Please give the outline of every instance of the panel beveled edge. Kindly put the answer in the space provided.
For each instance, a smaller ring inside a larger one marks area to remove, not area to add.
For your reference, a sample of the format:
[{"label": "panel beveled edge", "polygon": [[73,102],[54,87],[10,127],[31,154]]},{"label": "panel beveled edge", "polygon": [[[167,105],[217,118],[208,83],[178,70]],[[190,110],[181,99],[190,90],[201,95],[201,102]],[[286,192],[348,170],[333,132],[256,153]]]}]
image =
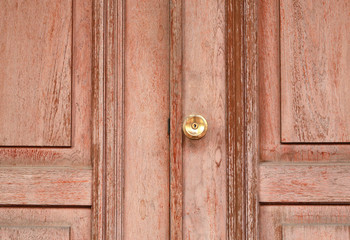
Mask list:
[{"label": "panel beveled edge", "polygon": [[[11,237],[11,239],[16,236],[17,237],[26,238],[30,237],[31,239],[34,237],[55,237],[55,239],[59,240],[63,240],[61,237],[63,237],[67,240],[71,239],[71,227],[69,226],[35,226],[25,225],[21,226],[15,225],[0,225],[0,236],[5,237],[6,237],[6,231],[10,233],[7,237]],[[40,232],[40,229],[44,230],[44,232]],[[60,237],[60,239],[57,239],[57,237]],[[26,235],[21,235],[21,234],[25,234]],[[5,229],[5,234],[4,232]]]},{"label": "panel beveled edge", "polygon": [[124,175],[123,171],[124,167],[123,159],[124,149],[124,43],[125,21],[125,0],[93,0],[93,70],[92,76],[93,78],[93,131],[92,135],[93,141],[93,184],[92,217],[92,239],[122,239],[123,213],[123,197]]},{"label": "panel beveled edge", "polygon": [[258,93],[257,62],[257,0],[226,0],[226,59],[227,103],[227,132],[226,136],[228,156],[227,175],[228,206],[227,213],[227,238],[231,240],[236,239],[258,239],[258,211],[259,207],[258,198]]},{"label": "panel beveled edge", "polygon": [[[345,240],[343,235],[345,233],[347,239],[350,237],[350,224],[348,223],[340,224],[339,222],[338,224],[334,223],[335,224],[329,223],[303,223],[305,224],[282,223],[282,240],[289,240],[292,236],[292,240],[297,235],[298,231],[298,230],[302,231],[306,228],[309,228],[309,230],[313,230],[313,232],[311,231],[308,235],[316,233],[325,237],[325,232],[329,236],[332,232],[336,235],[331,236],[333,237],[332,239],[337,236],[337,239],[341,239]],[[304,237],[308,237],[306,236],[305,235],[305,230],[301,235]],[[345,232],[344,231],[340,231],[339,232],[339,228],[344,228],[340,230],[345,230]],[[313,235],[314,238],[319,237],[321,236],[317,236]],[[341,233],[341,236],[338,236],[337,233]],[[290,234],[288,234],[288,231],[290,231]],[[298,237],[295,239],[299,239]]]}]

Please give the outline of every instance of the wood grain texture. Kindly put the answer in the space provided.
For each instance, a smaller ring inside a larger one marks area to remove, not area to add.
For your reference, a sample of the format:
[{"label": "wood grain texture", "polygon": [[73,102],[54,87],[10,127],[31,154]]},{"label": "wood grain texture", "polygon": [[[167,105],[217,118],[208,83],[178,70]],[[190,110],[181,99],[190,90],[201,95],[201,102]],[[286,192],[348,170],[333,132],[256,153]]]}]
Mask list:
[{"label": "wood grain texture", "polygon": [[[350,158],[350,145],[346,144],[281,144],[281,109],[280,58],[280,40],[279,27],[280,21],[279,17],[280,13],[279,0],[264,0],[259,2],[258,15],[258,52],[259,96],[259,102],[260,148],[259,153],[261,161],[284,161],[303,162],[307,161],[314,162],[328,161],[339,162],[347,162]],[[348,13],[344,8],[344,12],[339,12],[340,16]],[[323,87],[317,87],[323,92]],[[339,6],[334,6],[336,10]],[[313,33],[317,33],[316,28]],[[334,12],[330,8],[329,11]],[[345,25],[349,22],[344,22]],[[339,2],[344,3],[344,1]]]},{"label": "wood grain texture", "polygon": [[66,0],[58,2],[51,0],[42,5],[40,1],[0,1],[0,20],[1,24],[0,31],[0,51],[1,55],[0,62],[1,67],[0,72],[0,109],[0,146],[71,146],[71,87],[72,81],[71,77],[72,45],[72,0]]},{"label": "wood grain texture", "polygon": [[350,165],[346,164],[284,164],[260,164],[260,181],[259,196],[261,202],[339,202],[345,203],[350,201],[350,184],[350,178],[349,174],[350,170]]},{"label": "wood grain texture", "polygon": [[182,73],[183,61],[182,63],[183,55],[183,39],[182,16],[183,8],[181,0],[171,0],[170,5],[171,30],[170,35],[170,240],[182,240],[183,230],[182,226],[183,224],[183,174],[182,141],[182,80],[183,76]]},{"label": "wood grain texture", "polygon": [[169,108],[169,80],[170,24],[169,1],[163,0],[137,1],[129,0],[126,3],[125,16],[125,62],[125,109],[124,132],[125,136],[124,169],[125,177],[124,194],[123,238],[128,239],[169,239],[169,178],[169,139],[168,130]]},{"label": "wood grain texture", "polygon": [[322,225],[318,225],[314,224],[314,225],[307,224],[305,225],[283,225],[282,229],[283,233],[282,240],[304,240],[308,239],[331,240],[340,240],[338,239],[349,240],[350,238],[350,230],[349,225],[332,225],[328,224]]},{"label": "wood grain texture", "polygon": [[[125,64],[125,5],[125,0],[119,0],[116,7],[115,5],[116,12],[116,16],[117,24],[114,24],[114,29],[117,33],[116,39],[117,43],[115,43],[117,50],[116,68],[117,84],[117,98],[116,117],[117,123],[116,127],[117,135],[116,140],[117,148],[116,152],[117,156],[116,162],[117,166],[116,173],[116,188],[110,191],[116,191],[116,220],[116,226],[111,226],[111,228],[114,227],[116,232],[116,240],[123,240],[123,226],[124,204],[124,146],[125,142],[124,127],[124,108]],[[110,55],[111,59],[114,55]],[[111,218],[115,217],[112,214]],[[111,233],[111,240],[113,236]]]},{"label": "wood grain texture", "polygon": [[183,1],[183,74],[182,91],[183,107],[182,116],[193,114],[200,114],[205,117],[208,123],[208,131],[205,137],[197,141],[183,137],[183,174],[184,178],[183,187],[183,239],[226,239],[226,231],[227,202],[226,179],[226,144],[225,140],[226,122],[226,95],[225,22],[225,1]]},{"label": "wood grain texture", "polygon": [[0,226],[0,235],[2,240],[24,239],[27,240],[47,240],[51,239],[58,240],[70,240],[70,227],[25,227],[19,226],[21,227],[14,226],[8,227],[10,226]]},{"label": "wood grain texture", "polygon": [[[21,3],[28,6],[25,11],[38,11],[38,15],[43,16],[60,16],[47,19],[45,24],[40,24],[41,28],[37,27],[39,18],[30,17],[31,23],[24,23],[24,25],[32,25],[36,30],[28,35],[36,33],[42,28],[44,33],[44,26],[61,26],[60,22],[66,18],[61,20],[61,15],[71,20],[69,24],[71,29],[66,35],[70,34],[71,41],[70,60],[71,75],[69,79],[69,85],[64,87],[65,91],[69,91],[70,96],[69,105],[72,106],[68,113],[72,115],[71,122],[72,128],[68,130],[72,136],[70,148],[51,148],[47,147],[43,148],[27,147],[0,147],[0,165],[13,166],[28,166],[32,165],[39,166],[91,166],[91,97],[92,93],[91,86],[91,58],[92,14],[91,10],[92,1],[80,0],[74,0],[72,9],[72,1],[66,1],[59,2],[49,0],[47,5],[43,4],[39,1],[34,1],[36,4],[23,1]],[[21,88],[17,88],[19,95],[26,95],[34,92],[27,85]],[[45,103],[46,109],[54,109],[57,104],[63,104],[62,99],[56,99],[62,101],[58,103],[50,100]],[[64,51],[59,51],[58,56],[52,55],[47,56],[54,61],[57,57],[57,62]],[[52,80],[41,80],[33,77],[33,81],[40,81],[44,83]],[[10,29],[9,24],[2,24],[0,28],[6,28]],[[12,133],[16,138],[22,134],[15,131]],[[28,68],[32,70],[33,63],[29,60]],[[41,59],[34,54],[33,61],[38,61]],[[46,96],[44,98],[57,97],[57,91],[54,95]],[[2,121],[0,125],[4,128],[7,124]],[[52,41],[56,41],[57,36],[52,35]],[[52,32],[57,35],[60,28]],[[55,133],[61,135],[62,129],[57,129],[59,132]],[[5,92],[1,92],[0,97],[4,96]],[[2,5],[10,1],[2,1]],[[26,110],[24,114],[32,114]],[[21,1],[11,1],[14,4]],[[1,77],[0,85],[4,82]],[[53,25],[54,19],[58,22]],[[44,96],[38,95],[43,100]],[[12,19],[16,14],[12,13]],[[68,5],[66,10],[63,6]],[[3,100],[0,106],[5,103]],[[44,77],[44,72],[40,75]],[[64,36],[58,36],[59,39]],[[45,11],[46,8],[51,10]],[[2,106],[0,111],[3,112]],[[39,121],[36,125],[41,124]],[[0,72],[4,70],[2,67]]]},{"label": "wood grain texture", "polygon": [[258,74],[258,45],[258,24],[258,14],[259,4],[254,0],[247,0],[244,4],[244,40],[244,60],[245,102],[245,132],[246,136],[245,145],[246,151],[245,155],[246,159],[245,168],[247,172],[245,180],[246,190],[246,221],[246,232],[245,239],[254,240],[259,239],[258,232],[259,201],[258,198],[258,178],[259,174],[258,170],[259,156],[259,139],[260,135],[259,122],[260,111],[259,100],[259,84],[260,78]]},{"label": "wood grain texture", "polygon": [[106,114],[105,110],[106,106],[105,97],[106,97],[104,93],[106,84],[105,77],[105,68],[104,64],[105,56],[104,48],[105,50],[104,30],[105,8],[103,0],[94,0],[92,12],[93,14],[93,25],[92,54],[93,58],[92,67],[93,65],[92,73],[94,81],[92,86],[93,90],[92,104],[92,122],[93,126],[92,135],[92,141],[93,145],[92,149],[93,181],[92,190],[93,188],[92,197],[92,239],[106,239],[106,220],[106,173],[106,129],[105,131],[106,122],[105,118]]},{"label": "wood grain texture", "polygon": [[245,133],[244,129],[245,123],[245,101],[244,97],[245,93],[244,64],[244,41],[243,30],[244,14],[243,10],[244,2],[240,1],[226,0],[226,83],[227,91],[227,118],[226,122],[227,126],[227,176],[228,203],[227,224],[227,239],[242,239],[246,236],[247,224],[246,212],[247,198],[245,159],[246,146],[245,143]]},{"label": "wood grain texture", "polygon": [[349,79],[350,73],[350,4],[348,0],[338,0],[335,5],[332,1],[302,0],[286,0],[280,2],[280,29],[281,73],[281,142],[296,142],[300,143],[307,142],[350,142],[350,113],[349,109],[350,95],[350,83]]},{"label": "wood grain texture", "polygon": [[91,205],[91,170],[89,169],[52,168],[33,168],[0,167],[0,193],[0,204],[7,205],[18,205],[22,204],[33,205],[76,205],[87,206]]},{"label": "wood grain texture", "polygon": [[[33,207],[29,208],[15,207],[16,208],[8,207],[0,207],[0,236],[2,240],[9,239],[51,240],[84,240],[91,239],[91,212],[90,208],[45,208]],[[4,235],[4,229],[6,234],[10,234],[11,238],[5,238]]]},{"label": "wood grain texture", "polygon": [[[279,240],[283,239],[318,240],[328,240],[349,239],[350,210],[350,206],[322,206],[303,205],[299,206],[262,206],[260,212],[260,225],[259,227],[261,240]],[[294,229],[293,235],[283,236],[283,234],[290,233],[292,225]],[[299,237],[302,232],[308,235]]]}]

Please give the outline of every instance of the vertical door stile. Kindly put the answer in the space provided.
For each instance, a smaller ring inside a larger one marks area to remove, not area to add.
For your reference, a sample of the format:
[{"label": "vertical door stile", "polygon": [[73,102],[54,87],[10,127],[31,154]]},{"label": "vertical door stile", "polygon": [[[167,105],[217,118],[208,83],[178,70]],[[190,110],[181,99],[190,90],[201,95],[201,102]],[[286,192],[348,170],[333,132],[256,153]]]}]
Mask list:
[{"label": "vertical door stile", "polygon": [[182,33],[182,0],[171,0],[170,11],[170,18],[171,24],[170,29],[170,226],[170,240],[182,240],[182,228],[183,206],[183,179],[182,146],[182,99],[181,95],[182,89],[182,40],[183,42]]}]

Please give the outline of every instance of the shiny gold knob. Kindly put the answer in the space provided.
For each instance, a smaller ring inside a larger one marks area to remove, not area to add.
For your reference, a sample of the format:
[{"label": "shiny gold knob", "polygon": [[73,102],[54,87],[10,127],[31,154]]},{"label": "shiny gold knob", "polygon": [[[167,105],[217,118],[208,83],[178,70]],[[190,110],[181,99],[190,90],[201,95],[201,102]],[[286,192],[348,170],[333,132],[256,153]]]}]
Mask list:
[{"label": "shiny gold knob", "polygon": [[203,116],[199,115],[190,115],[184,120],[183,127],[183,131],[186,136],[191,139],[199,139],[205,136],[208,126],[207,122]]}]

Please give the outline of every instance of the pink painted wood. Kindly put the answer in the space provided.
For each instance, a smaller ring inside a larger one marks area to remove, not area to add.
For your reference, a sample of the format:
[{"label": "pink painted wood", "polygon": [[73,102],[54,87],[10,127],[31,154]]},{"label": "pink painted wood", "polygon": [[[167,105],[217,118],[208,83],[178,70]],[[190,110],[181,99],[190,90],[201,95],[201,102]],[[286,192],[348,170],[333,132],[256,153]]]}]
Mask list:
[{"label": "pink painted wood", "polygon": [[58,168],[28,167],[24,168],[20,167],[0,167],[0,204],[5,205],[62,205],[69,205],[90,206],[91,202],[92,170],[87,168],[83,169],[75,168]]},{"label": "pink painted wood", "polygon": [[125,135],[124,170],[125,176],[123,229],[124,239],[169,239],[169,139],[168,130],[169,108],[169,32],[170,28],[169,17],[169,1],[163,0],[140,1],[126,0],[125,19],[125,113],[124,131]]},{"label": "pink painted wood", "polygon": [[350,83],[349,79],[350,73],[350,14],[350,4],[348,0],[341,0],[336,2],[312,0],[285,0],[280,2],[280,31],[281,71],[281,142],[328,142],[332,143],[350,142],[350,113],[349,109],[350,97]]},{"label": "pink painted wood", "polygon": [[259,227],[261,240],[283,239],[292,240],[338,240],[342,239],[346,240],[350,239],[349,231],[350,229],[350,206],[312,206],[302,205],[300,206],[262,206],[260,212],[260,225]]},{"label": "pink painted wood", "polygon": [[65,0],[58,3],[53,0],[47,1],[45,5],[38,1],[14,1],[0,1],[0,47],[1,54],[0,63],[0,100],[1,104],[0,119],[0,146],[71,146],[71,115],[72,55],[72,21],[73,17],[72,0]]},{"label": "pink painted wood", "polygon": [[91,212],[90,208],[65,208],[27,207],[0,207],[0,235],[1,239],[15,239],[32,240],[43,239],[72,240],[84,240],[91,239]]},{"label": "pink painted wood", "polygon": [[349,225],[333,225],[329,224],[321,225],[315,224],[313,225],[307,224],[303,225],[283,225],[282,227],[283,235],[282,240],[293,240],[314,239],[337,240],[341,239],[346,240],[350,240],[350,229]]},{"label": "pink painted wood", "polygon": [[318,164],[275,164],[277,163],[271,164],[266,163],[260,165],[260,175],[259,200],[262,202],[286,202],[290,203],[307,202],[329,203],[333,202],[340,203],[346,203],[350,201],[350,164],[334,164],[330,163]]},{"label": "pink painted wood", "polygon": [[[259,89],[259,117],[260,149],[259,153],[261,161],[308,161],[312,162],[319,161],[330,161],[337,162],[342,161],[347,162],[350,158],[350,145],[346,144],[281,144],[281,97],[280,82],[285,80],[280,79],[280,36],[279,28],[280,22],[279,17],[280,9],[278,0],[265,0],[259,2],[258,21],[258,44],[259,48],[258,61]],[[346,8],[339,8],[336,6],[329,10],[332,15],[343,16],[347,14]],[[317,31],[323,30],[323,28],[315,28],[312,33],[317,35]],[[317,88],[321,92],[327,91],[325,86]],[[330,15],[327,20],[330,24],[337,20],[332,20]],[[316,95],[316,87],[310,94]],[[340,96],[345,96],[346,89],[339,97],[346,99]],[[319,10],[313,10],[319,12],[323,12],[323,7]],[[303,102],[300,102],[300,109],[304,106]],[[309,104],[305,106],[311,107],[316,105]],[[330,70],[332,66],[325,65]],[[339,114],[340,119],[346,119]],[[343,101],[344,107],[346,106],[346,101]],[[344,1],[340,1],[344,4],[349,5]],[[308,77],[302,81],[308,81]],[[328,79],[325,83],[332,81]],[[338,10],[339,14],[334,13]],[[334,97],[333,101],[338,98]],[[329,117],[333,118],[330,114]]]},{"label": "pink painted wood", "polygon": [[[259,120],[254,123],[259,129],[259,151],[260,156],[259,177],[259,201],[270,205],[260,205],[259,223],[260,239],[349,239],[349,207],[336,205],[349,202],[349,173],[350,145],[341,143],[347,143],[349,136],[348,124],[349,118],[347,107],[349,100],[347,92],[350,86],[347,77],[349,73],[349,58],[346,54],[349,47],[349,2],[340,0],[335,4],[325,1],[292,1],[264,0],[259,2],[258,15],[258,30]],[[296,206],[281,206],[280,203],[292,203]],[[301,205],[309,202],[313,205]]]},{"label": "pink painted wood", "polygon": [[3,240],[22,239],[28,240],[45,239],[66,240],[71,239],[70,236],[70,227],[35,227],[27,226],[29,227],[17,226],[19,227],[13,226],[3,226],[5,227],[0,226],[0,235]]},{"label": "pink painted wood", "polygon": [[182,87],[183,111],[183,118],[190,114],[202,114],[208,122],[208,131],[206,136],[202,139],[194,141],[184,137],[183,142],[183,239],[226,239],[226,233],[227,196],[226,191],[226,144],[225,140],[226,106],[226,88],[225,67],[226,63],[225,54],[225,1],[183,1],[183,78]]},{"label": "pink painted wood", "polygon": [[[11,100],[15,101],[22,95],[41,102],[40,111],[45,109],[46,113],[55,116],[52,120],[42,121],[32,107],[38,107],[33,105],[27,105],[21,111],[16,107],[4,109],[6,101],[2,99],[0,116],[14,116],[21,117],[11,123],[1,120],[0,128],[12,129],[15,125],[10,125],[19,121],[27,127],[33,136],[39,134],[36,139],[26,138],[29,136],[13,130],[12,134],[20,141],[27,139],[26,145],[33,146],[56,145],[43,142],[38,142],[40,133],[34,129],[50,130],[54,139],[66,139],[71,147],[46,148],[24,147],[19,141],[15,144],[22,147],[6,147],[0,146],[0,165],[13,166],[91,166],[91,123],[92,81],[91,77],[92,41],[92,1],[79,0],[69,1],[65,0],[58,4],[57,1],[48,1],[46,5],[37,0],[30,4],[17,0],[15,1],[4,1],[0,3],[9,7],[14,6],[8,10],[1,7],[1,9],[11,15],[11,19],[16,19],[19,30],[26,31],[19,23],[26,22],[25,26],[34,28],[32,32],[18,36],[10,31],[15,26],[9,27],[8,19],[1,19],[1,28],[9,29],[0,34],[0,39],[13,38],[12,42],[20,38],[21,42],[16,43],[22,46],[24,55],[28,62],[27,66],[20,61],[11,62],[12,69],[22,69],[22,75],[29,85],[33,83],[33,88],[28,86],[10,88],[1,84],[9,81],[0,76],[0,98],[11,94]],[[57,42],[67,42],[67,47],[71,49],[66,57],[70,59],[68,64],[71,75],[63,74],[57,69],[51,71],[52,66],[43,64],[48,67],[40,70],[40,64],[36,49],[41,47],[46,42],[48,50],[41,53],[44,62],[52,64],[56,61],[63,61],[64,51],[55,49],[62,46]],[[60,85],[61,90],[53,88],[49,91],[40,92],[39,89],[44,90],[48,86],[54,86],[55,78]],[[62,23],[51,22],[53,17],[61,19]],[[39,21],[42,28],[42,38],[37,27]],[[69,111],[69,115],[64,121],[62,113]],[[44,84],[41,88],[37,88],[35,84],[39,81]],[[49,25],[53,30],[54,36],[44,32],[50,30]],[[15,71],[12,76],[8,71],[10,80],[19,73]],[[18,10],[23,12],[17,12],[14,2],[18,2]],[[72,34],[69,41],[66,35],[62,41],[63,35]],[[46,17],[47,26],[41,24]],[[34,121],[35,129],[29,128]],[[62,27],[70,27],[70,29],[63,31]],[[43,102],[51,96],[53,100]],[[17,97],[13,96],[14,90],[16,90]],[[50,129],[44,126],[49,123]],[[35,45],[34,50],[29,44]],[[72,95],[68,97],[61,97],[64,95]],[[35,19],[29,14],[36,15]],[[58,52],[52,55],[51,51]],[[54,78],[56,70],[58,75]],[[1,73],[6,68],[1,68]],[[4,133],[0,130],[1,137]],[[35,58],[31,62],[29,58]],[[25,78],[30,76],[32,80]],[[35,87],[38,91],[32,91]],[[25,80],[21,80],[22,85]],[[57,145],[67,145],[62,143]],[[65,127],[61,126],[64,122]],[[66,137],[60,138],[61,135]]]}]

